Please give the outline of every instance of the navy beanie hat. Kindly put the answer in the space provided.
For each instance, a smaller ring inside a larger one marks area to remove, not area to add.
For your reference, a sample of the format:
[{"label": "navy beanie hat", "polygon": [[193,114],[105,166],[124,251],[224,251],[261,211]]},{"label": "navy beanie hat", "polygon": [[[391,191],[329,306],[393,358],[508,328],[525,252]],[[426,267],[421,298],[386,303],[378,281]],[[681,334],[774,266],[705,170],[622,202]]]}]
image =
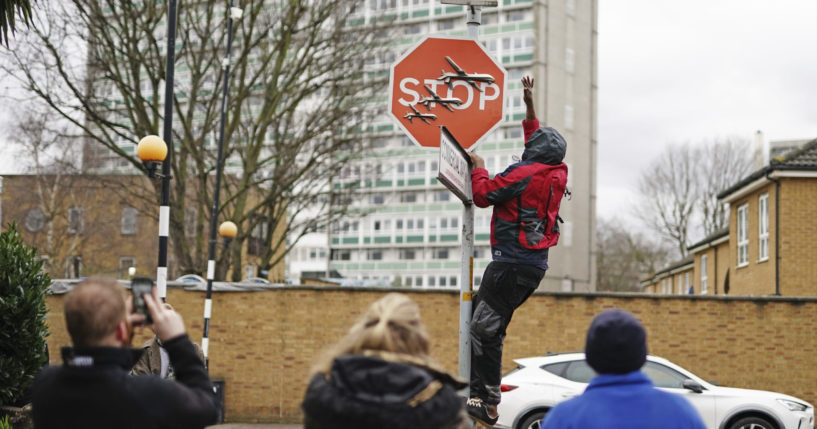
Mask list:
[{"label": "navy beanie hat", "polygon": [[645,362],[647,353],[646,332],[638,320],[631,313],[618,309],[611,309],[603,312],[596,316],[587,332],[585,351],[587,363],[599,374],[623,374],[639,370]]}]

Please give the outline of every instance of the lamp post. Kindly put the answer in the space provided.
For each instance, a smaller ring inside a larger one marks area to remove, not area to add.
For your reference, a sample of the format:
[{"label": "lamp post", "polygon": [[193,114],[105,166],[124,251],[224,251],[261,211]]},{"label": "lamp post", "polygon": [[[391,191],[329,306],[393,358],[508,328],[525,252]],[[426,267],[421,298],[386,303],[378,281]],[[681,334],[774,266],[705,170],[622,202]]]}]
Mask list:
[{"label": "lamp post", "polygon": [[[224,140],[230,67],[230,63],[233,27],[233,21],[242,18],[243,10],[234,6],[234,0],[230,0],[230,4],[227,33],[227,43],[225,57],[222,61],[223,76],[219,134],[215,183],[213,195],[213,202],[211,214],[208,264],[207,271],[207,288],[204,315],[205,321],[202,347],[205,358],[205,366],[207,367],[209,363],[207,351],[209,339],[209,323],[211,307],[212,284],[214,275],[215,267],[216,226],[218,216],[220,196],[220,187],[223,165]],[[219,233],[231,240],[237,234],[237,226],[231,222],[224,222],[219,228]]]},{"label": "lamp post", "polygon": [[[157,286],[161,298],[165,301],[166,295],[167,261],[167,241],[169,229],[169,184],[170,176],[169,167],[170,159],[167,145],[163,139],[155,135],[148,135],[140,140],[137,146],[137,155],[142,160],[150,178],[161,178],[162,184],[159,218],[159,253],[157,269]],[[162,173],[156,173],[160,166]]]},{"label": "lamp post", "polygon": [[[203,337],[201,345],[203,354],[205,359],[205,367],[209,367],[209,330],[212,305],[212,290],[215,267],[215,240],[210,240],[210,259],[208,262],[206,295],[205,299]],[[228,247],[231,241],[237,235],[237,228],[236,224],[230,221],[225,221],[219,226],[218,231],[219,235],[223,237],[225,247]]]}]

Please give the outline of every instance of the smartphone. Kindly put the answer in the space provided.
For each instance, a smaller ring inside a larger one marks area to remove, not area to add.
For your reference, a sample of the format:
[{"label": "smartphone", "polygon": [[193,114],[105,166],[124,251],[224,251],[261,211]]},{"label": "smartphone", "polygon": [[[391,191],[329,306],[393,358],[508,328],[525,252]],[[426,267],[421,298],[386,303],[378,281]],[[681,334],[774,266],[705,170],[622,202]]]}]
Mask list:
[{"label": "smartphone", "polygon": [[148,277],[134,277],[131,281],[131,286],[133,297],[133,312],[136,313],[143,314],[145,318],[144,324],[152,324],[152,320],[143,295],[152,294],[153,284],[153,280]]}]

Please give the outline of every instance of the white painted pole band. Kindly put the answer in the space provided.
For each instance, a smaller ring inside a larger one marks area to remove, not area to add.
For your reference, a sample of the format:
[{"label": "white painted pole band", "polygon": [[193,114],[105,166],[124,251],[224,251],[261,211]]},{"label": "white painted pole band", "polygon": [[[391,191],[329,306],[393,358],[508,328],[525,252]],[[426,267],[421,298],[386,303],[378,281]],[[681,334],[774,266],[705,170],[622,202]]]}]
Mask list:
[{"label": "white painted pole band", "polygon": [[205,357],[206,358],[208,356],[209,340],[208,338],[203,338],[202,341],[201,346],[203,354]]},{"label": "white painted pole band", "polygon": [[205,300],[204,313],[204,317],[205,319],[209,319],[211,317],[212,301],[211,299],[207,299]]},{"label": "white painted pole band", "polygon": [[170,206],[160,206],[159,232],[159,236],[164,237],[169,237],[169,224]]},{"label": "white painted pole band", "polygon": [[166,298],[167,280],[167,267],[157,267],[157,288],[159,292],[160,298]]},{"label": "white painted pole band", "polygon": [[214,260],[210,260],[208,261],[207,272],[207,280],[214,280],[215,262]]}]

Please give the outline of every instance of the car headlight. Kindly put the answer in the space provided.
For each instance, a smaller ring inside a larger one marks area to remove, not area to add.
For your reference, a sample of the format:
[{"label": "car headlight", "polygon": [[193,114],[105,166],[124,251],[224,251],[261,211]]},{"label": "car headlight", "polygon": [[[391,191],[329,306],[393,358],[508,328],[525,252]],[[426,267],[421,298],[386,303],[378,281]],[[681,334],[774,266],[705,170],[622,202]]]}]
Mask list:
[{"label": "car headlight", "polygon": [[803,404],[797,402],[784,399],[777,399],[777,401],[791,411],[804,411],[808,408],[807,405]]}]

